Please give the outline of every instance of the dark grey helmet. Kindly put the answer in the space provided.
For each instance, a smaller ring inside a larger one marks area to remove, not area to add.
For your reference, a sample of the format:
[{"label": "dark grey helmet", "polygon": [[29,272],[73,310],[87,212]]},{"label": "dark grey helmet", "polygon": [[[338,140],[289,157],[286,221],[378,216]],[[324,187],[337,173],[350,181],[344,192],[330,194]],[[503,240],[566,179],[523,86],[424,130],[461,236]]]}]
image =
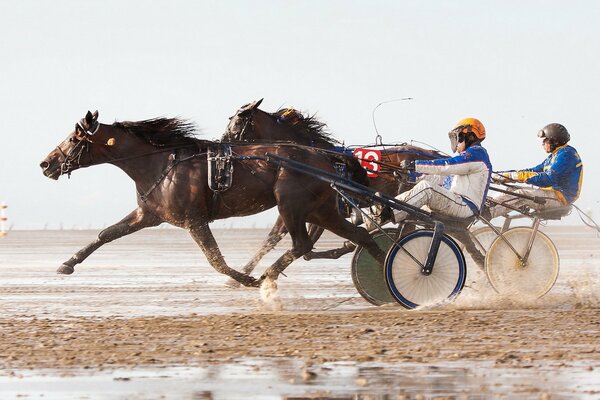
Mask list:
[{"label": "dark grey helmet", "polygon": [[557,123],[551,123],[538,132],[538,137],[543,138],[547,138],[556,145],[560,146],[566,144],[570,139],[570,135],[566,128],[562,125]]}]

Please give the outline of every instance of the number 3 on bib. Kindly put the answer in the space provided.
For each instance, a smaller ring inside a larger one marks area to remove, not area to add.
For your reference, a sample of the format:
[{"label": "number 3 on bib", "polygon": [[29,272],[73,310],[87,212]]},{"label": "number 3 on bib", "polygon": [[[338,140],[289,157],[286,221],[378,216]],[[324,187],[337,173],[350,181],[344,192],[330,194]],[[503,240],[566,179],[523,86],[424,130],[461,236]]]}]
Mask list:
[{"label": "number 3 on bib", "polygon": [[367,177],[374,177],[378,176],[380,166],[379,162],[381,158],[381,152],[378,150],[357,148],[353,151],[353,155],[360,161],[361,166],[367,170]]}]

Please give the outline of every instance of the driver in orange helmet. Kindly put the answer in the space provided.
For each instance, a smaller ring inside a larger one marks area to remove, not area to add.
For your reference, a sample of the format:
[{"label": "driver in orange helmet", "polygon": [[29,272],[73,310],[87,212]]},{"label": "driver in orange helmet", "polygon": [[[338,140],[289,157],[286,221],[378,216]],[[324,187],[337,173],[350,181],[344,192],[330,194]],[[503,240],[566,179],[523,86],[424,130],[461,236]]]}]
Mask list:
[{"label": "driver in orange helmet", "polygon": [[[456,156],[443,159],[429,160],[419,160],[402,165],[407,169],[419,175],[425,174],[451,177],[451,183],[449,189],[436,184],[427,179],[422,179],[410,190],[400,194],[396,198],[417,207],[428,206],[432,211],[449,216],[459,218],[467,218],[480,213],[485,202],[491,178],[492,166],[487,151],[480,145],[486,136],[485,128],[481,122],[474,118],[466,118],[459,121],[449,133],[452,150],[458,153]],[[403,211],[393,210],[394,222],[402,222],[408,214]]]}]

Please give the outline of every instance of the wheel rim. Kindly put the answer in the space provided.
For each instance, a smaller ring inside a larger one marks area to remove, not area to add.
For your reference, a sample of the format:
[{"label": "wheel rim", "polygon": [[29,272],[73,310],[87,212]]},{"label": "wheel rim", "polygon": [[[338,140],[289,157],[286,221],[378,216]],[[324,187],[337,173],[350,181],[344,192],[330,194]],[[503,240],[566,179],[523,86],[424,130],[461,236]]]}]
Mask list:
[{"label": "wheel rim", "polygon": [[458,295],[464,286],[466,275],[466,266],[463,255],[458,246],[453,240],[446,236],[442,238],[439,251],[431,275],[425,275],[421,273],[421,268],[400,246],[404,247],[409,253],[423,264],[426,260],[433,232],[428,230],[413,233],[400,240],[399,246],[394,246],[388,254],[386,261],[386,280],[392,294],[397,301],[407,308],[414,308],[439,304],[453,298]]},{"label": "wheel rim", "polygon": [[[506,243],[499,237],[491,245],[486,258],[486,273],[493,288],[501,295],[510,296],[520,299],[535,299],[543,296],[552,288],[558,276],[559,270],[559,258],[557,250],[551,240],[544,234],[538,231],[525,267],[522,266],[518,258]],[[519,253],[524,255],[533,229],[524,227],[510,229],[503,235]]]}]

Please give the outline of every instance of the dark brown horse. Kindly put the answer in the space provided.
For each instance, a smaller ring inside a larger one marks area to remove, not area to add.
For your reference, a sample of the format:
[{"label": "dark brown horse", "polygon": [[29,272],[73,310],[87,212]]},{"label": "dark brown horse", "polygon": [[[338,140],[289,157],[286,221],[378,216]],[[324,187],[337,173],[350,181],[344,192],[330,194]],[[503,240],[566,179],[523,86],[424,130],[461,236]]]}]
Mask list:
[{"label": "dark brown horse", "polygon": [[[242,141],[256,143],[289,142],[341,152],[346,150],[336,145],[340,143],[331,137],[325,130],[326,125],[318,120],[313,116],[306,116],[296,110],[287,108],[270,114],[258,108],[263,99],[242,106],[231,119],[221,140],[236,142]],[[394,196],[410,188],[413,184],[401,179],[394,174],[402,160],[408,160],[440,158],[445,156],[435,151],[407,145],[389,147],[377,152],[379,158],[378,162],[371,163],[364,159],[365,164],[377,169],[377,173],[370,173],[369,188]],[[243,268],[244,272],[249,273],[253,270],[263,256],[273,249],[287,232],[282,220],[278,218],[268,236],[257,253]],[[351,242],[346,242],[343,247],[322,252],[310,252],[305,255],[306,259],[323,258],[338,258],[352,251],[357,247]],[[310,237],[316,242],[322,233],[324,228],[312,224],[309,228]]]},{"label": "dark brown horse", "polygon": [[[365,229],[356,227],[339,215],[335,193],[328,184],[291,170],[271,164],[264,159],[265,153],[270,152],[331,172],[335,172],[334,163],[343,162],[357,181],[365,181],[364,172],[355,160],[330,154],[313,148],[286,144],[243,144],[231,146],[230,162],[233,168],[233,182],[227,190],[215,193],[209,186],[207,154],[221,144],[195,138],[193,126],[183,120],[161,118],[137,122],[117,122],[110,125],[98,123],[98,113],[88,112],[66,139],[53,150],[40,165],[45,176],[56,179],[79,168],[108,163],[120,168],[136,183],[138,207],[119,222],[101,231],[97,239],[80,250],[59,267],[58,273],[69,274],[94,251],[104,244],[147,227],[156,226],[163,222],[187,229],[203,251],[212,267],[246,286],[257,286],[266,277],[274,279],[294,260],[311,250],[313,244],[306,230],[306,222],[314,223],[347,239],[365,246],[381,263],[385,257]],[[226,265],[225,261],[209,228],[211,220],[255,214],[276,205],[286,228],[290,232],[293,247],[282,256],[257,280]]]}]

